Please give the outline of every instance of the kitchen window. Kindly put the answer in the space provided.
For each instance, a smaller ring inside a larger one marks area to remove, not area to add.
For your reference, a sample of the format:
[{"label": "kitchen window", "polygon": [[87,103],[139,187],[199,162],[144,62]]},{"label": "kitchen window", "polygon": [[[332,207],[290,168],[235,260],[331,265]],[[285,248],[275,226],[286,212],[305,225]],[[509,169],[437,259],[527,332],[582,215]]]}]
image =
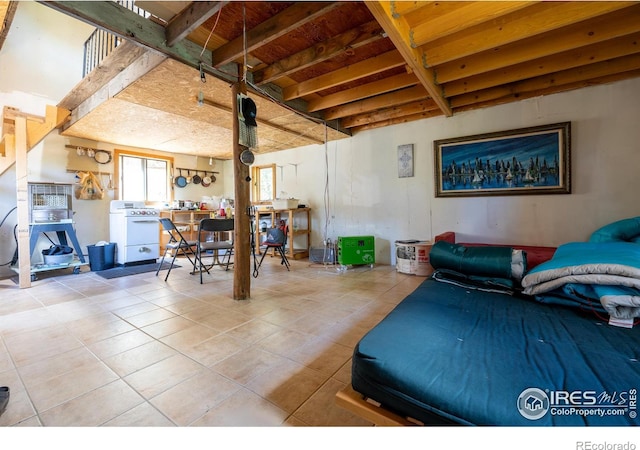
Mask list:
[{"label": "kitchen window", "polygon": [[120,200],[155,202],[165,202],[171,200],[170,177],[170,169],[174,160],[171,158],[148,154],[116,150],[116,166],[115,170],[117,174]]},{"label": "kitchen window", "polygon": [[252,198],[254,203],[270,202],[277,197],[275,196],[276,190],[276,167],[274,163],[270,165],[258,166],[252,166],[252,177],[253,181],[252,190]]}]

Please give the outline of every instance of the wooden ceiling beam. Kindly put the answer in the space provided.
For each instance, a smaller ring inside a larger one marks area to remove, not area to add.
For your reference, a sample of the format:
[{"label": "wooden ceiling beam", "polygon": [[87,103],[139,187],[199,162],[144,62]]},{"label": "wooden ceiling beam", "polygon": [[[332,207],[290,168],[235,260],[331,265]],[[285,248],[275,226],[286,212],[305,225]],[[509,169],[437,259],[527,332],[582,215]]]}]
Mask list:
[{"label": "wooden ceiling beam", "polygon": [[387,108],[406,103],[423,100],[427,98],[428,94],[422,85],[417,85],[412,87],[403,89],[374,97],[332,108],[325,110],[325,119],[328,120],[338,119],[350,116],[369,112],[384,108]]},{"label": "wooden ceiling beam", "polygon": [[390,1],[370,1],[365,3],[370,11],[386,32],[389,37],[428,93],[446,116],[451,116],[452,112],[451,108],[447,100],[444,96],[441,87],[436,83],[433,69],[426,66],[425,57],[424,52],[411,47],[410,40],[410,30],[406,20],[401,17],[395,18],[391,9]]},{"label": "wooden ceiling beam", "polygon": [[[433,13],[432,11],[434,6],[438,6],[441,2],[437,2],[429,1],[431,2],[421,1],[397,1],[392,3],[392,8],[394,17],[406,16],[407,15],[419,11],[426,10],[429,5],[431,8],[428,13]],[[453,4],[453,2],[443,2],[446,3]]]},{"label": "wooden ceiling beam", "polygon": [[420,83],[412,72],[389,77],[369,83],[312,100],[308,102],[309,111],[317,111],[344,104],[383,94]]},{"label": "wooden ceiling beam", "polygon": [[196,29],[207,21],[212,16],[221,10],[229,1],[196,1],[191,3],[187,8],[171,19],[166,28],[166,38],[168,46],[172,46],[179,41],[183,40]]},{"label": "wooden ceiling beam", "polygon": [[640,69],[603,76],[593,79],[578,81],[572,83],[559,86],[552,86],[532,91],[512,94],[505,96],[485,100],[475,103],[469,103],[465,104],[463,97],[451,99],[456,104],[455,108],[456,112],[466,111],[524,100],[526,99],[564,92],[602,84],[608,84],[627,79],[640,77]]},{"label": "wooden ceiling beam", "polygon": [[434,17],[430,17],[411,29],[411,40],[414,47],[418,47],[435,40],[452,34],[476,25],[487,22],[496,18],[519,10],[532,5],[537,2],[525,1],[517,1],[497,2],[491,1],[487,2],[479,1],[467,2],[461,7],[447,13]]},{"label": "wooden ceiling beam", "polygon": [[634,34],[596,44],[591,46],[557,54],[549,57],[535,59],[509,67],[484,73],[476,76],[454,81],[444,85],[445,96],[450,97],[497,86],[570,69],[611,59],[625,56],[640,52],[640,32]]},{"label": "wooden ceiling beam", "polygon": [[506,97],[514,96],[518,97],[529,92],[536,92],[555,87],[562,91],[562,86],[569,86],[587,82],[591,79],[607,77],[617,73],[632,72],[640,69],[640,53],[559,72],[537,77],[523,81],[495,87],[453,97],[450,100],[454,108],[465,106],[475,103],[482,103]]},{"label": "wooden ceiling beam", "polygon": [[283,93],[285,100],[291,100],[297,98],[327,89],[352,81],[385,71],[394,68],[402,66],[406,64],[401,54],[393,50],[346,67],[288,87],[284,88]]},{"label": "wooden ceiling beam", "polygon": [[554,31],[518,42],[452,61],[435,67],[437,81],[442,84],[535,59],[578,48],[626,35],[637,31],[640,20],[640,3],[634,6],[604,15],[593,20],[585,21],[572,25],[563,29]]},{"label": "wooden ceiling beam", "polygon": [[[262,118],[259,116],[255,118],[257,124],[266,126],[286,133],[300,138],[300,133],[298,130],[294,130],[277,124],[270,121]],[[232,108],[205,97],[203,100],[204,104],[223,111],[228,112],[232,112]],[[318,144],[322,144],[325,142],[316,138],[309,136],[302,135],[301,137],[307,139],[312,142]],[[197,97],[193,99],[197,102],[198,101]]]},{"label": "wooden ceiling beam", "polygon": [[422,100],[396,106],[377,110],[362,114],[352,116],[343,120],[342,123],[345,128],[350,128],[362,126],[371,123],[385,121],[392,119],[396,119],[417,114],[421,114],[429,112],[436,111],[441,115],[441,111],[431,98]]},{"label": "wooden ceiling beam", "polygon": [[407,123],[414,121],[443,115],[439,109],[434,109],[436,110],[427,111],[415,114],[393,118],[388,119],[383,121],[374,122],[361,126],[350,128],[354,134],[362,131],[374,129],[398,124]]},{"label": "wooden ceiling beam", "polygon": [[435,66],[480,52],[505,45],[540,34],[547,32],[629,6],[631,2],[617,2],[613,1],[601,2],[541,2],[502,17],[490,22],[476,26],[450,36],[433,41],[422,47],[426,55],[426,63],[430,66]]},{"label": "wooden ceiling beam", "polygon": [[[7,36],[16,12],[18,4],[18,1],[10,1],[8,2],[0,2],[0,49],[2,49],[3,44]],[[4,9],[1,4],[6,4]]]},{"label": "wooden ceiling beam", "polygon": [[212,66],[217,67],[237,60],[241,60],[245,53],[249,53],[256,49],[269,43],[287,34],[293,30],[323,15],[340,6],[340,2],[297,2],[290,7],[260,24],[252,29],[246,31],[246,39],[242,34],[216,50],[212,54]]},{"label": "wooden ceiling beam", "polygon": [[319,43],[315,45],[274,63],[263,69],[259,70],[253,72],[254,82],[259,85],[291,74],[292,73],[306,68],[342,54],[349,49],[355,49],[384,38],[383,37],[383,30],[376,21],[372,21],[349,30],[324,42]]}]

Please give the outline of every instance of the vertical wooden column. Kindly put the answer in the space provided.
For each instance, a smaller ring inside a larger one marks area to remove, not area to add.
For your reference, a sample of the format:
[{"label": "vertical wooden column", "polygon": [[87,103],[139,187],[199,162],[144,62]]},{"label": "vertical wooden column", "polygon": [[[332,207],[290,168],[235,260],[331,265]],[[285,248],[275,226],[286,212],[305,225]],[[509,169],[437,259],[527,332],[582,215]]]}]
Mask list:
[{"label": "vertical wooden column", "polygon": [[16,175],[17,209],[17,225],[19,277],[19,288],[27,288],[31,286],[31,260],[29,238],[28,195],[27,170],[27,154],[28,150],[27,131],[27,122],[25,117],[17,116],[15,119],[15,149],[16,161],[15,165]]},{"label": "vertical wooden column", "polygon": [[240,134],[237,101],[239,93],[246,94],[246,84],[242,79],[233,85],[232,94],[233,116],[233,154],[234,188],[235,195],[234,202],[235,217],[234,244],[234,274],[233,297],[236,301],[250,298],[251,271],[250,232],[250,218],[249,214],[250,200],[250,178],[249,167],[240,161],[240,154],[246,148],[238,143]]}]

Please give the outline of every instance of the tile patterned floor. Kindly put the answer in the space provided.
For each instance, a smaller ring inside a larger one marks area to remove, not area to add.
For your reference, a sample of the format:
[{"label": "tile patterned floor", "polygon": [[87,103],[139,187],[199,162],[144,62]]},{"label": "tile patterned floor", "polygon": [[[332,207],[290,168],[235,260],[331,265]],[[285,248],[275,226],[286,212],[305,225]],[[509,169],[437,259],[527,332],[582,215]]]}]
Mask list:
[{"label": "tile patterned floor", "polygon": [[0,385],[11,386],[11,402],[0,420],[0,426],[153,427],[272,426],[367,426],[371,425],[334,405],[334,394],[350,381],[351,351],[358,340],[424,279],[398,273],[391,266],[357,267],[340,274],[335,267],[311,264],[306,260],[293,261],[288,273],[275,258],[266,258],[258,278],[252,278],[251,299],[239,301],[232,299],[233,272],[216,267],[201,285],[184,260],[171,273],[167,282],[151,273],[107,280],[86,269],[77,275],[65,270],[44,273],[27,289],[19,289],[13,279],[0,280]]}]

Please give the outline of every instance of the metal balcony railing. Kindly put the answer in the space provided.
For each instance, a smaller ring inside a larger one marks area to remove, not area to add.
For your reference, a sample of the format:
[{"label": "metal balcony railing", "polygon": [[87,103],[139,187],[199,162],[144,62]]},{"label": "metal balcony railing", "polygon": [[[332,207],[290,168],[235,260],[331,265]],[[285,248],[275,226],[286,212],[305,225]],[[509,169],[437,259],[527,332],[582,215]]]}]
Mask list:
[{"label": "metal balcony railing", "polygon": [[[124,39],[101,29],[96,29],[84,43],[83,79],[85,77],[103,61]],[[134,1],[129,1],[119,0],[115,2],[143,17],[150,17],[149,13],[139,7],[135,6]]]}]

